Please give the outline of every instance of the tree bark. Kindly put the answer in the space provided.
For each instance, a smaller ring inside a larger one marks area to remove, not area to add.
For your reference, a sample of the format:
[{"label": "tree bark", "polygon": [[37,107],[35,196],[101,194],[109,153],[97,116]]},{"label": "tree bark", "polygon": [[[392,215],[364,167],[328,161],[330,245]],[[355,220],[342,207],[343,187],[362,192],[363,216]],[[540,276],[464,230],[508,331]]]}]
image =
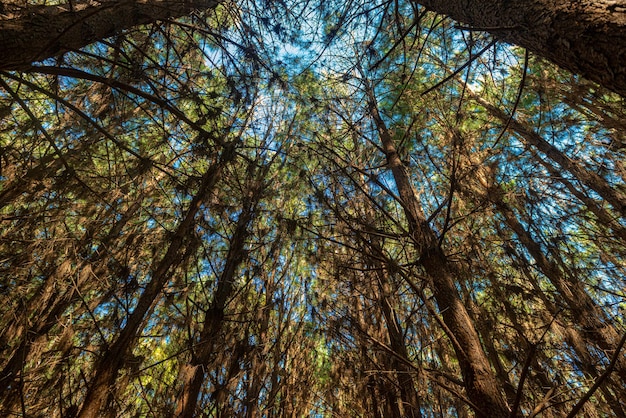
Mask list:
[{"label": "tree bark", "polygon": [[[559,263],[548,258],[543,252],[540,246],[533,238],[516,217],[513,211],[502,199],[503,192],[497,185],[486,192],[485,198],[492,202],[498,211],[504,218],[506,224],[518,237],[521,243],[533,258],[539,270],[547,277],[557,290],[572,313],[572,316],[578,320],[582,328],[583,336],[594,343],[598,347],[606,352],[611,353],[615,351],[621,336],[613,326],[612,322],[605,313],[594,301],[585,290],[582,282],[577,280],[570,280],[558,265],[566,265],[563,262]],[[616,370],[621,378],[626,380],[626,357],[621,355],[617,363]],[[554,252],[553,257],[558,256]]]},{"label": "tree bark", "polygon": [[[466,191],[470,195],[478,195],[493,205],[498,213],[502,216],[507,227],[516,234],[520,242],[534,260],[537,267],[557,290],[574,317],[578,320],[582,327],[583,332],[582,336],[606,352],[611,353],[615,350],[621,337],[606,314],[587,293],[582,282],[576,278],[576,274],[568,271],[565,261],[559,260],[560,256],[556,250],[549,250],[550,258],[545,254],[541,247],[518,219],[512,207],[507,204],[503,198],[506,192],[493,180],[491,184],[481,185],[484,189],[479,191],[477,187],[470,191]],[[616,369],[621,379],[626,379],[626,357],[620,356]]]},{"label": "tree bark", "polygon": [[[594,380],[599,377],[598,360],[591,352],[585,338],[579,329],[566,321],[558,320],[553,322],[556,334],[561,336],[566,343],[573,351],[577,357],[582,370],[585,376]],[[561,315],[561,310],[545,294],[535,275],[528,267],[532,265],[527,258],[519,252],[514,250],[510,257],[518,259],[522,274],[529,282],[546,309],[544,321],[548,323]],[[606,402],[612,410],[615,417],[624,417],[624,412],[618,400],[624,398],[622,385],[609,379],[609,384],[603,385],[601,389]],[[564,399],[559,400],[560,395],[551,401],[560,413],[556,416],[565,416],[568,409],[564,407]],[[510,309],[509,317],[518,330],[523,328],[516,322],[514,310]],[[563,384],[559,381],[548,383],[544,381],[541,387],[548,387]],[[535,372],[542,370],[538,363],[531,366]],[[506,233],[500,231],[503,237],[510,238]],[[537,377],[543,377],[539,373]],[[576,319],[581,316],[575,315]]]},{"label": "tree bark", "polygon": [[[387,270],[377,270],[377,275],[379,287],[379,303],[385,320],[384,322],[388,335],[390,347],[397,355],[408,362],[408,353],[401,327],[392,304],[389,299],[390,291],[390,284]],[[391,357],[391,369],[396,371],[397,379],[402,405],[404,412],[403,416],[407,418],[422,418],[419,398],[413,376],[415,372],[404,362],[400,361],[395,357]]]},{"label": "tree bark", "polygon": [[18,70],[34,62],[61,55],[67,52],[77,50],[97,41],[119,34],[126,30],[136,26],[180,17],[188,14],[195,10],[202,10],[214,8],[223,0],[118,0],[116,1],[106,1],[96,6],[87,3],[79,2],[70,10],[69,6],[30,6],[22,12],[12,15],[0,21],[0,70]]},{"label": "tree bark", "polygon": [[430,286],[446,326],[446,333],[452,342],[463,377],[463,382],[469,398],[473,405],[476,417],[483,418],[509,417],[510,410],[481,344],[478,334],[462,301],[454,280],[458,275],[454,266],[450,264],[440,246],[435,233],[431,228],[422,211],[417,193],[412,184],[405,167],[398,154],[392,137],[380,115],[372,88],[366,83],[366,93],[368,97],[370,115],[376,126],[380,136],[383,150],[386,156],[387,163],[392,173],[407,220],[409,232],[420,256],[420,263],[430,280]]},{"label": "tree bark", "polygon": [[416,0],[423,6],[438,13],[446,15],[475,29],[490,32],[497,38],[503,41],[521,46],[571,72],[582,76],[626,97],[626,4],[618,0],[492,0],[488,1],[456,0]]},{"label": "tree bark", "polygon": [[490,113],[506,124],[509,120],[509,126],[525,143],[534,147],[543,153],[550,159],[569,172],[578,180],[583,184],[600,195],[604,200],[614,207],[615,210],[621,214],[622,218],[626,218],[626,195],[616,188],[611,186],[603,177],[583,167],[582,162],[574,160],[570,158],[557,148],[548,142],[531,128],[519,122],[514,118],[509,118],[503,110],[483,99],[474,93],[468,90],[470,95],[476,102],[482,106]]},{"label": "tree bark", "polygon": [[[6,356],[7,362],[0,362],[3,367],[0,371],[0,404],[11,404],[11,398],[14,394],[16,386],[13,382],[19,377],[23,370],[35,341],[45,335],[57,325],[64,312],[80,297],[76,290],[79,286],[84,291],[83,282],[88,280],[91,276],[84,274],[75,274],[80,271],[92,271],[89,267],[93,268],[93,275],[100,275],[100,270],[105,270],[101,263],[111,258],[111,250],[110,243],[115,240],[132,217],[141,207],[140,202],[134,202],[120,218],[105,237],[88,261],[68,258],[68,260],[55,268],[21,312],[13,312],[13,316],[17,318],[33,318],[32,321],[11,323],[7,318],[2,322],[11,324],[7,330],[6,334],[16,341],[21,341],[12,352],[2,353],[2,358]],[[66,277],[73,274],[78,276],[75,285],[58,286],[65,283]],[[87,232],[84,238],[78,243],[77,247],[82,248],[91,240]],[[75,268],[70,267],[73,263],[77,264]]]}]

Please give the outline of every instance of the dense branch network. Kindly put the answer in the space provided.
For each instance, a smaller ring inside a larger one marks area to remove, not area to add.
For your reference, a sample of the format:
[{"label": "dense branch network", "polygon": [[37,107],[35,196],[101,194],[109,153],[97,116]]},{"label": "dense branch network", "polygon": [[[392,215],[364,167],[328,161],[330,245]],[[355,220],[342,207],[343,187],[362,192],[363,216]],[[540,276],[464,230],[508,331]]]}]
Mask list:
[{"label": "dense branch network", "polygon": [[624,75],[624,9],[612,2],[508,1],[255,2],[124,0],[46,4],[5,3],[0,13],[0,415],[68,417],[133,416],[238,416],[507,417],[626,416],[626,361],[622,315],[626,300],[626,195]]}]

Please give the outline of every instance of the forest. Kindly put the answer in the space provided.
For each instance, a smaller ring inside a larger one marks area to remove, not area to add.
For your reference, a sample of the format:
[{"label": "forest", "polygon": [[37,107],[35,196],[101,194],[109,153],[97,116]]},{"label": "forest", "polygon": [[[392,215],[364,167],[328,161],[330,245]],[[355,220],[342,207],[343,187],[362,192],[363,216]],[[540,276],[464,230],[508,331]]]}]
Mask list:
[{"label": "forest", "polygon": [[3,0],[0,4],[0,417],[125,417],[327,417],[626,418],[626,5],[614,0],[77,0]]}]

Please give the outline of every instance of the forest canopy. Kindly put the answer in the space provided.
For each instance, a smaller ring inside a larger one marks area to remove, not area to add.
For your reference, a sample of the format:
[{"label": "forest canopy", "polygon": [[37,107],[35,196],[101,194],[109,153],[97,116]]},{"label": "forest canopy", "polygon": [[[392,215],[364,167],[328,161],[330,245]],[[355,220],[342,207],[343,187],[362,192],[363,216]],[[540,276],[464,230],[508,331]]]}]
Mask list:
[{"label": "forest canopy", "polygon": [[614,1],[382,1],[67,0],[11,0],[0,3],[0,415],[62,417],[472,417],[626,417],[626,102],[626,9]]}]

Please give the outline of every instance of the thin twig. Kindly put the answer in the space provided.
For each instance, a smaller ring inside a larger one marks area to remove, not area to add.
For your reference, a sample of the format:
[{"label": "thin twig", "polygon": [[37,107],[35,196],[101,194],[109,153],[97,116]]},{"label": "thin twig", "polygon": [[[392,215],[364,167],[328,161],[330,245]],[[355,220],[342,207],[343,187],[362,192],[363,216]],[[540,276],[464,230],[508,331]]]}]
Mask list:
[{"label": "thin twig", "polygon": [[442,80],[422,93],[420,94],[423,96],[438,88],[457,75],[473,62],[475,60],[481,56],[491,47],[496,44],[497,40],[492,40],[489,44],[482,49],[475,55],[468,60],[464,64]]},{"label": "thin twig", "polygon": [[523,388],[524,384],[529,372],[532,360],[536,352],[538,346],[543,340],[547,334],[552,325],[562,310],[558,310],[553,316],[551,321],[546,327],[543,333],[538,341],[530,345],[530,349],[522,370],[513,406],[511,410],[510,418],[515,418],[520,405],[523,392]]},{"label": "thin twig", "polygon": [[523,73],[522,74],[522,78],[519,85],[517,97],[510,115],[505,125],[501,131],[499,135],[492,146],[495,147],[501,139],[508,128],[514,116],[520,101],[521,97],[525,84],[526,76],[528,67],[529,55],[528,49],[525,52]]}]

